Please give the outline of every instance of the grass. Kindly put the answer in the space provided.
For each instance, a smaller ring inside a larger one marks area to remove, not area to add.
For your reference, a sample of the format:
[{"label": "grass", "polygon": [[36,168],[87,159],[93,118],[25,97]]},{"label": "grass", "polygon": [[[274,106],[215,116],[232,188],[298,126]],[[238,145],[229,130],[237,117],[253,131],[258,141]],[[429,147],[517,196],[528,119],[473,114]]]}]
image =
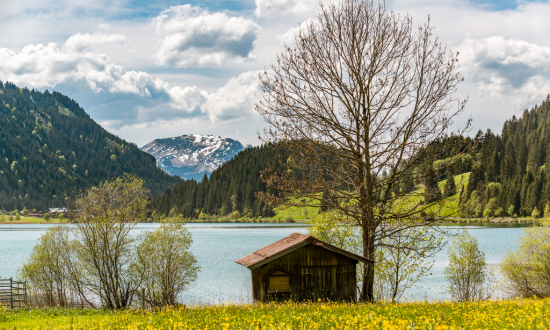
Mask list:
[{"label": "grass", "polygon": [[[455,183],[457,188],[457,194],[446,198],[442,206],[438,205],[431,208],[433,213],[437,213],[444,217],[454,216],[458,216],[458,208],[460,191],[463,184],[466,189],[470,174],[470,172],[465,173],[454,176]],[[281,207],[274,209],[276,215],[270,219],[279,219],[284,220],[288,217],[291,217],[296,220],[311,218],[319,214],[320,208],[312,206],[300,207],[293,206],[291,207]],[[424,187],[418,185],[416,190],[413,195],[406,200],[414,205],[422,198]],[[437,183],[441,189],[442,193],[447,181],[447,180],[441,181]],[[297,202],[296,198],[293,202]]]},{"label": "grass", "polygon": [[[310,206],[299,207],[295,206],[288,207],[280,206],[282,207],[275,208],[274,211],[277,214],[270,219],[279,219],[283,221],[289,217],[291,217],[295,220],[305,220],[314,217],[318,215],[320,211],[320,207]],[[291,201],[294,203],[298,203],[301,201],[295,198]],[[319,201],[313,201],[312,204],[319,204]],[[306,203],[310,203],[310,199],[306,198]]]},{"label": "grass", "polygon": [[191,308],[168,308],[161,311],[122,310],[118,311],[98,310],[66,309],[61,308],[20,310],[11,311],[6,309],[0,311],[0,329],[132,329],[303,329],[544,329],[550,327],[550,299],[536,300],[522,300],[493,301],[462,303],[436,302],[434,303],[414,302],[395,304],[384,303],[372,304],[322,303],[297,303],[242,305],[206,306]]},{"label": "grass", "polygon": [[10,216],[6,215],[0,215],[0,224],[4,223],[7,224],[29,223],[56,223],[65,222],[68,220],[64,219],[51,219],[47,221],[42,218],[26,217],[20,217],[20,220],[15,220],[14,218],[11,222],[9,219]]}]

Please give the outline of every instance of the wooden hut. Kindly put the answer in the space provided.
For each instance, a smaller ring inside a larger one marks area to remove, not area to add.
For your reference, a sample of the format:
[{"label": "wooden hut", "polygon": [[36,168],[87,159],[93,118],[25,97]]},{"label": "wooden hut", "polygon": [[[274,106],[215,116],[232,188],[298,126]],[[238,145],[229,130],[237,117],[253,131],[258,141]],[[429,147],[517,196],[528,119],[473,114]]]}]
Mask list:
[{"label": "wooden hut", "polygon": [[371,260],[321,241],[313,236],[294,233],[282,239],[257,251],[235,261],[239,264],[251,269],[253,298],[255,302],[282,301],[286,300],[303,301],[331,300],[342,301],[356,301],[357,297],[356,274],[356,266],[359,261],[373,263]]}]

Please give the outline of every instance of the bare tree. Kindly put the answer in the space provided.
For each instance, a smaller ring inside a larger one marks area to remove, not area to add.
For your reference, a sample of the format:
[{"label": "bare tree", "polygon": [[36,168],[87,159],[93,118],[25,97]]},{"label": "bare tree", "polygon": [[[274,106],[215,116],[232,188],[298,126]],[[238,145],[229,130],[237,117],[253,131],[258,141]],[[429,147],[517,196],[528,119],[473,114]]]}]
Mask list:
[{"label": "bare tree", "polygon": [[[276,142],[290,156],[287,161],[288,171],[278,173],[267,171],[262,176],[273,192],[264,195],[272,204],[303,205],[298,197],[307,196],[307,206],[320,206],[341,211],[356,222],[362,229],[362,248],[364,257],[374,259],[377,244],[412,226],[423,226],[429,223],[410,220],[427,208],[433,209],[434,205],[427,204],[411,187],[425,179],[424,163],[436,159],[442,148],[430,148],[430,142],[445,137],[454,117],[463,111],[465,102],[452,97],[462,76],[455,69],[458,53],[448,52],[435,36],[429,22],[414,29],[411,17],[388,12],[384,4],[358,0],[345,0],[336,4],[321,7],[316,21],[301,27],[294,48],[286,47],[285,51],[277,56],[277,64],[260,76],[264,97],[255,107],[271,127],[260,136],[265,142]],[[374,265],[365,264],[361,298],[373,301]]]},{"label": "bare tree", "polygon": [[[77,212],[74,219],[77,223],[76,234],[77,243],[75,248],[78,261],[81,267],[78,271],[78,278],[72,277],[79,287],[90,291],[101,300],[103,306],[110,308],[126,308],[130,306],[142,280],[141,276],[137,276],[131,267],[135,262],[134,246],[137,242],[138,237],[130,233],[138,221],[145,219],[148,194],[147,190],[143,187],[144,181],[131,176],[123,176],[103,183],[86,191],[84,195],[76,200],[73,207]],[[81,296],[85,297],[87,293],[83,291]],[[75,267],[73,274],[77,271]]]}]

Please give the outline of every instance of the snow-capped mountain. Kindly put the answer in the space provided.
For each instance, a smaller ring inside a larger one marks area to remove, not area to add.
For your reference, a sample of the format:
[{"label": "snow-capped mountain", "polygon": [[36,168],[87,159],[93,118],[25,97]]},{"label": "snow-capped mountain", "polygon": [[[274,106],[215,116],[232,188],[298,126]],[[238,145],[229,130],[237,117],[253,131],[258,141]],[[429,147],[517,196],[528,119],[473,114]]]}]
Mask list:
[{"label": "snow-capped mountain", "polygon": [[209,175],[217,168],[241,151],[248,147],[243,145],[238,141],[228,138],[222,138],[219,136],[190,134],[171,138],[157,139],[143,146],[141,150],[155,156],[157,165],[172,175],[177,175],[185,179],[190,179],[201,180],[205,174]]}]

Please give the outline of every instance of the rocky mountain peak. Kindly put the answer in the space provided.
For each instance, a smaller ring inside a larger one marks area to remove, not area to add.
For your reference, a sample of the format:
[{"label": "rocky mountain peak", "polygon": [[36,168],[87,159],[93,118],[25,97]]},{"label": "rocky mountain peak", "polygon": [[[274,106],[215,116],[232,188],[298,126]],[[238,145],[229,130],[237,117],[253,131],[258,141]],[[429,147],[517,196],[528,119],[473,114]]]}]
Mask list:
[{"label": "rocky mountain peak", "polygon": [[170,138],[157,139],[143,146],[141,150],[154,156],[158,165],[171,175],[177,175],[185,179],[190,179],[201,180],[204,175],[209,175],[217,168],[241,151],[248,147],[233,139],[212,135],[188,134]]}]

